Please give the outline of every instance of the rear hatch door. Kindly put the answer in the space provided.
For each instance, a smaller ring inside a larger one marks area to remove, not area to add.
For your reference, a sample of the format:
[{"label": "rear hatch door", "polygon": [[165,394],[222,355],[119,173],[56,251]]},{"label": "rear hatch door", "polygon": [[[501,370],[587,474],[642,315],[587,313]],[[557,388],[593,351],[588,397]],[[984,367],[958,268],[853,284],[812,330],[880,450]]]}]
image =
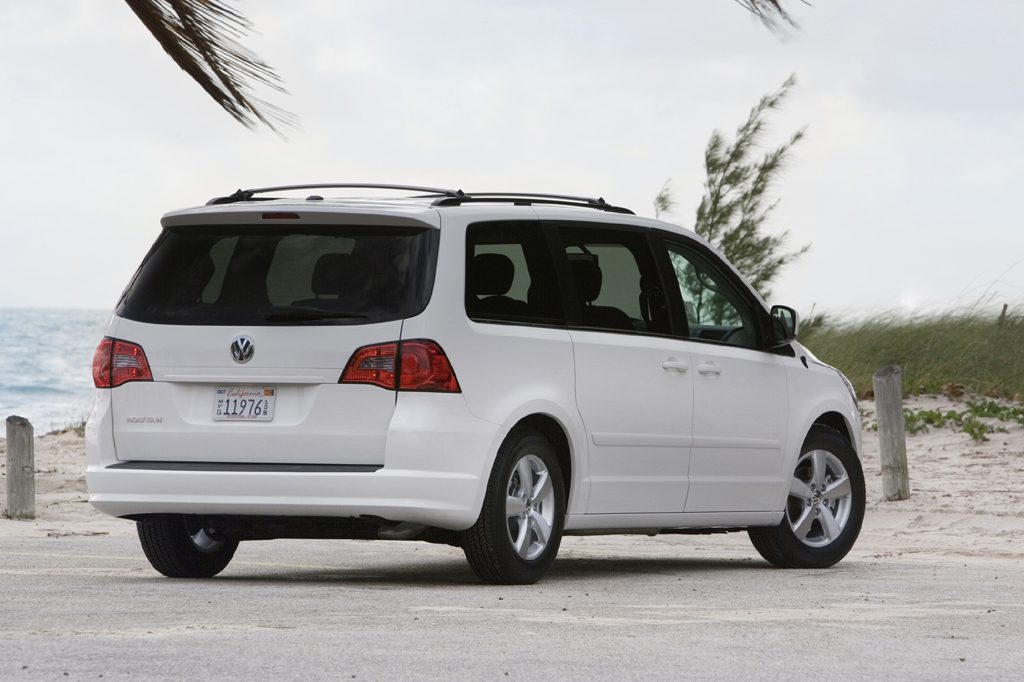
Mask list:
[{"label": "rear hatch door", "polygon": [[119,460],[132,461],[361,465],[383,465],[386,434],[395,406],[395,392],[370,384],[339,384],[344,367],[357,348],[400,340],[403,319],[421,313],[430,297],[436,259],[437,229],[420,219],[352,213],[275,211],[270,222],[259,211],[221,211],[165,221],[165,228],[117,307],[116,337],[142,347],[154,380],[127,383],[112,390],[115,447]]}]

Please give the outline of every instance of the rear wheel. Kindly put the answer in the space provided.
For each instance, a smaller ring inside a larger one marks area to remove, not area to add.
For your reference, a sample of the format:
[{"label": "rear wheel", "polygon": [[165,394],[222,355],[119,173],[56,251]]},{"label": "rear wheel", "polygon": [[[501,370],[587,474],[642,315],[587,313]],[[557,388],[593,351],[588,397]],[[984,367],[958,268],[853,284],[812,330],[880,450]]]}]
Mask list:
[{"label": "rear wheel", "polygon": [[231,560],[238,546],[238,541],[219,537],[215,532],[193,517],[181,515],[158,515],[137,523],[137,530],[144,553],[154,569],[166,576],[177,578],[210,578],[221,572]]},{"label": "rear wheel", "polygon": [[490,477],[481,514],[475,525],[462,534],[462,546],[469,564],[478,577],[487,582],[499,584],[531,584],[540,579],[554,560],[560,544],[565,512],[565,494],[562,475],[554,449],[544,437],[533,430],[523,429],[511,433],[500,449]]},{"label": "rear wheel", "polygon": [[861,464],[849,443],[836,430],[816,425],[807,437],[792,475],[784,518],[778,526],[769,528],[753,528],[749,530],[751,541],[762,557],[776,566],[788,568],[821,568],[831,566],[843,558],[852,547],[859,533],[863,519],[865,503],[865,486]]}]

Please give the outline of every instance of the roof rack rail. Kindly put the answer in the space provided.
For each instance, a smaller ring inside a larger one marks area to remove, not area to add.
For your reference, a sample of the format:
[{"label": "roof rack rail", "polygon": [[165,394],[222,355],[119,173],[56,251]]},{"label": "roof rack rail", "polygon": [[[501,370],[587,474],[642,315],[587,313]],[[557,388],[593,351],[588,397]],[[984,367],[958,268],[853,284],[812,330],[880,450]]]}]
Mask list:
[{"label": "roof rack rail", "polygon": [[632,210],[610,204],[602,198],[597,198],[557,194],[505,192],[491,192],[467,193],[462,190],[406,185],[371,183],[319,183],[311,184],[289,185],[238,190],[229,195],[210,199],[206,205],[227,204],[248,201],[266,201],[274,197],[260,197],[255,195],[280,191],[318,189],[380,189],[418,192],[421,198],[438,197],[432,202],[432,206],[457,206],[466,203],[497,202],[506,202],[518,205],[548,204],[584,207],[616,213],[634,215]]},{"label": "roof rack rail", "polygon": [[239,189],[230,195],[210,199],[206,205],[213,205],[234,203],[244,201],[272,199],[269,197],[257,197],[254,195],[278,191],[316,189],[381,189],[420,192],[428,196],[437,196],[455,199],[462,197],[464,193],[460,190],[404,185],[364,183],[318,183],[257,188],[243,190]]},{"label": "roof rack rail", "polygon": [[455,196],[445,195],[431,203],[435,206],[457,206],[465,203],[484,202],[509,202],[518,205],[546,204],[551,205],[563,205],[583,207],[623,214],[636,215],[633,211],[627,208],[610,204],[600,197],[596,198],[567,195],[535,193],[479,192],[464,193],[460,191],[459,195]]}]

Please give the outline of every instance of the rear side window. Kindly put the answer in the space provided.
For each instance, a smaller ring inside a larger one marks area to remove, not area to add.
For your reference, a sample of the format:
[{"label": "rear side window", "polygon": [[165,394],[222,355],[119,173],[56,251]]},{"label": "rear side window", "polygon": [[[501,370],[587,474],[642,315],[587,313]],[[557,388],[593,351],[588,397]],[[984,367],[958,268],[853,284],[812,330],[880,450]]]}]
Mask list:
[{"label": "rear side window", "polygon": [[129,319],[157,324],[252,325],[291,324],[365,324],[406,318],[422,312],[430,296],[436,257],[436,231],[425,228],[393,227],[309,226],[295,227],[219,226],[207,228],[170,228],[161,235],[121,299],[116,313]]},{"label": "rear side window", "polygon": [[605,331],[632,332],[651,334],[668,334],[670,326],[668,308],[656,265],[645,232],[613,227],[577,226],[562,226],[559,230],[577,298],[574,326]]},{"label": "rear side window", "polygon": [[551,254],[538,222],[501,221],[470,225],[467,231],[466,280],[465,304],[468,317],[477,321],[519,322],[529,324],[563,326],[565,322]]}]

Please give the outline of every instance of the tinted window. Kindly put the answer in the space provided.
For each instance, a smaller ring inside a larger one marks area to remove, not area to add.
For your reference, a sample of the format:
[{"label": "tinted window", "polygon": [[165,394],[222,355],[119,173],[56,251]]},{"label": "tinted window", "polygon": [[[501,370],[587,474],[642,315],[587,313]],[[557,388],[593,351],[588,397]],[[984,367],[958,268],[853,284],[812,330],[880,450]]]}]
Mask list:
[{"label": "tinted window", "polygon": [[607,330],[665,334],[669,333],[669,322],[665,298],[645,232],[601,227],[563,227],[559,230],[577,298],[577,309],[574,324],[578,326]]},{"label": "tinted window", "polygon": [[723,342],[728,344],[749,347],[757,347],[757,316],[749,302],[720,266],[716,266],[711,257],[694,248],[679,244],[667,243],[668,254],[676,278],[690,337]]},{"label": "tinted window", "polygon": [[503,222],[474,223],[467,230],[466,283],[465,307],[470,318],[479,321],[508,321],[545,325],[564,325],[564,316],[550,252],[538,222]]},{"label": "tinted window", "polygon": [[421,312],[430,296],[437,240],[435,230],[401,227],[290,227],[221,226],[206,228],[175,228],[164,230],[119,303],[117,314],[137,321],[167,324],[359,324],[401,319]]}]

